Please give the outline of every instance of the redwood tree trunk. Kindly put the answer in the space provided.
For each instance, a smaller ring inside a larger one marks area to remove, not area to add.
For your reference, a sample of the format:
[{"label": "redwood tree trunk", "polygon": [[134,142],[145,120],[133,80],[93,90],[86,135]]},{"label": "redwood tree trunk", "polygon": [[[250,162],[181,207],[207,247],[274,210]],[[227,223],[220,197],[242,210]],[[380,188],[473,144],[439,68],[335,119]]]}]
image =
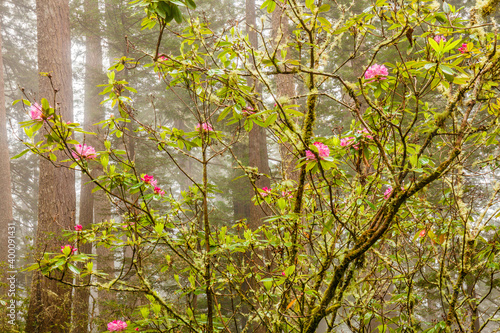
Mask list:
[{"label": "redwood tree trunk", "polygon": [[[85,41],[85,53],[86,57],[85,70],[84,117],[84,126],[85,130],[94,132],[98,131],[98,127],[91,126],[104,118],[104,110],[100,104],[102,99],[99,94],[100,90],[97,86],[103,82],[102,71],[102,50],[99,25],[100,19],[98,0],[84,0],[84,28],[87,33]],[[80,198],[79,223],[84,229],[88,229],[94,221],[94,203],[96,199],[96,195],[91,192],[95,186],[90,182],[90,178],[86,175],[82,175]],[[73,333],[83,333],[88,332],[88,324],[89,302],[90,292],[89,288],[78,288],[75,292],[75,297],[73,305],[74,316]],[[93,135],[85,136],[85,142],[97,150],[102,150],[103,148],[99,138]],[[88,243],[79,247],[80,252],[85,253],[92,253],[92,244]],[[98,166],[93,168],[91,177],[95,178],[102,174]],[[90,282],[90,275],[77,282],[86,284]],[[104,200],[103,204],[107,204],[107,198],[99,198]]]},{"label": "redwood tree trunk", "polygon": [[[285,13],[282,3],[278,2],[278,6],[273,13],[272,18],[272,36],[278,44],[276,47],[285,44],[290,35],[288,18]],[[298,170],[295,170],[297,160],[294,154],[294,148],[290,143],[286,142],[284,143],[280,143],[279,147],[282,169],[282,175],[283,179],[289,179],[297,181],[299,176]],[[295,95],[295,87],[292,74],[278,74],[276,77],[277,97],[281,100],[291,100]],[[287,57],[288,59],[292,50],[288,48]],[[282,68],[283,71],[286,68]]]},{"label": "redwood tree trunk", "polygon": [[[259,126],[253,126],[253,127],[249,134],[249,166],[258,168],[259,173],[270,174],[270,170],[268,160],[267,146],[265,129]],[[255,0],[246,0],[246,16],[247,32],[249,36],[250,44],[256,49],[258,46],[258,39],[256,31],[255,32],[256,23]],[[260,226],[262,219],[265,215],[264,207],[257,205],[253,205],[248,199],[248,203],[250,206],[250,216],[248,225],[251,229],[255,229]],[[266,177],[259,177],[254,184],[259,188],[266,187],[270,187],[270,180]],[[248,78],[246,84],[250,86],[254,84],[252,79]],[[253,193],[254,189],[252,188],[251,192]],[[257,92],[259,89],[257,86]]]},{"label": "redwood tree trunk", "polygon": [[[39,89],[40,97],[47,98],[52,106],[57,108],[64,121],[73,121],[73,105],[69,9],[68,0],[37,0],[38,64],[39,72],[50,73],[55,87],[58,91],[56,96],[47,77],[39,76]],[[62,167],[56,168],[44,158],[40,158],[38,213],[38,226],[36,236],[34,254],[36,258],[40,258],[44,252],[59,252],[61,246],[68,242],[61,239],[62,229],[71,230],[75,223],[75,179],[73,171]],[[26,332],[41,333],[45,332],[60,333],[69,331],[71,312],[71,288],[42,276],[40,272],[36,271],[33,275],[32,287],[26,325]],[[57,154],[58,160],[66,158],[63,154]],[[53,104],[56,98],[57,104]]]},{"label": "redwood tree trunk", "polygon": [[[7,131],[6,114],[4,88],[3,69],[2,47],[1,24],[0,27],[0,171],[0,189],[1,187],[0,196],[0,265],[0,269],[4,272],[15,270],[13,266],[9,266],[13,263],[7,263],[8,258],[8,242],[9,238],[15,235],[15,226],[11,224],[13,222],[11,186],[9,153],[7,137]],[[6,282],[5,277],[5,273],[1,282]],[[4,294],[3,290],[0,290]]]}]

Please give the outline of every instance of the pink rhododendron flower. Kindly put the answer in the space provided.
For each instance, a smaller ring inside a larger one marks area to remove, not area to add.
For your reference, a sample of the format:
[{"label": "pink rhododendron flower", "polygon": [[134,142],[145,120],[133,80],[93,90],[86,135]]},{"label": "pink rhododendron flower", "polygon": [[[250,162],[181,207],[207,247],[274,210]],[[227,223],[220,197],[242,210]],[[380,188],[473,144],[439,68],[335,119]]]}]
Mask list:
[{"label": "pink rhododendron flower", "polygon": [[155,193],[160,195],[161,196],[165,195],[165,191],[164,191],[160,188],[155,186],[154,189],[154,191]]},{"label": "pink rhododendron flower", "polygon": [[361,129],[363,130],[357,130],[357,133],[361,134],[368,139],[372,140],[373,138],[369,133],[367,129],[365,128]]},{"label": "pink rhododendron flower", "polygon": [[43,121],[43,115],[42,108],[38,103],[34,103],[36,104],[31,105],[29,113],[32,120],[41,121]]},{"label": "pink rhododendron flower", "polygon": [[[330,152],[328,146],[320,142],[314,142],[313,144],[318,150],[318,155],[320,159],[323,159],[329,156]],[[306,150],[306,159],[309,160],[316,160],[316,157],[312,151],[308,150]]]},{"label": "pink rhododendron flower", "polygon": [[419,237],[425,237],[427,232],[426,232],[425,228],[424,230],[421,230],[419,234]]},{"label": "pink rhododendron flower", "polygon": [[269,195],[270,193],[271,195],[271,190],[272,192],[271,188],[265,187],[262,188],[263,193],[261,193],[262,197],[265,197]]},{"label": "pink rhododendron flower", "polygon": [[75,227],[74,225],[75,231],[82,231],[83,229],[82,225],[76,225]]},{"label": "pink rhododendron flower", "polygon": [[[384,193],[384,199],[387,200],[390,196],[392,192],[393,189],[391,188],[393,187],[389,187]],[[403,190],[404,192],[404,187],[402,185],[401,190]]]},{"label": "pink rhododendron flower", "polygon": [[384,199],[387,200],[390,196],[392,192],[392,187],[389,187],[384,193]]},{"label": "pink rhododendron flower", "polygon": [[458,51],[461,51],[459,52],[463,54],[467,52],[468,52],[468,47],[467,43],[463,43],[461,47],[458,48]]},{"label": "pink rhododendron flower", "polygon": [[158,56],[158,61],[165,61],[169,60],[168,57],[164,56],[160,56],[159,58]]},{"label": "pink rhododendron flower", "polygon": [[280,274],[282,274],[282,276],[286,276],[286,273],[284,271]]},{"label": "pink rhododendron flower", "polygon": [[341,138],[340,145],[343,147],[350,145],[355,139],[354,137],[347,137],[342,139]]},{"label": "pink rhododendron flower", "polygon": [[[374,64],[367,69],[365,73],[365,79],[370,79],[375,78],[378,80],[383,80],[387,78],[385,78],[388,74],[388,69],[383,65]],[[371,82],[375,80],[370,81]]]},{"label": "pink rhododendron flower", "polygon": [[254,108],[250,106],[248,106],[242,109],[242,113],[247,116],[254,114],[255,112]]},{"label": "pink rhododendron flower", "polygon": [[124,331],[127,327],[127,323],[124,322],[119,320],[115,320],[113,321],[108,323],[107,325],[108,331],[114,332],[115,331]]},{"label": "pink rhododendron flower", "polygon": [[141,178],[142,181],[147,184],[151,184],[154,188],[155,186],[156,188],[157,182],[158,181],[153,178],[155,177],[147,174],[144,174]]},{"label": "pink rhododendron flower", "polygon": [[434,41],[439,44],[441,41],[446,42],[447,40],[444,36],[440,35],[436,35],[434,38]]},{"label": "pink rhododendron flower", "polygon": [[282,197],[289,199],[293,198],[293,196],[291,192],[292,191],[282,191]]},{"label": "pink rhododendron flower", "polygon": [[213,131],[213,127],[209,123],[205,122],[203,123],[199,123],[201,124],[196,125],[196,131],[210,132]]},{"label": "pink rhododendron flower", "polygon": [[65,246],[61,246],[61,252],[64,253],[64,249],[68,247],[71,249],[71,254],[75,253],[77,250],[77,248],[75,248],[70,245],[63,245]]},{"label": "pink rhododendron flower", "polygon": [[80,160],[81,158],[88,159],[94,159],[98,156],[97,155],[94,148],[85,144],[76,144],[75,147],[76,152],[72,152],[73,157],[77,160]]}]

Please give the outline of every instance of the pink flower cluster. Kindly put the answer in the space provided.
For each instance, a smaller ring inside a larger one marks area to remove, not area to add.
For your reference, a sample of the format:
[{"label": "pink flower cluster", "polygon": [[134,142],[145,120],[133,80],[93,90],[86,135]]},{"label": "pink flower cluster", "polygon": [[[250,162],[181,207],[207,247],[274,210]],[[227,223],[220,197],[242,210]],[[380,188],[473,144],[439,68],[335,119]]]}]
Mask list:
[{"label": "pink flower cluster", "polygon": [[255,111],[253,107],[249,106],[246,107],[242,109],[242,112],[245,116],[249,116],[255,113]]},{"label": "pink flower cluster", "polygon": [[267,187],[263,187],[262,189],[263,193],[261,193],[262,197],[265,197],[272,193],[272,191],[271,193],[272,189]]},{"label": "pink flower cluster", "polygon": [[42,108],[38,103],[34,103],[36,104],[31,105],[29,113],[32,120],[39,121],[43,121],[43,115]]},{"label": "pink flower cluster", "polygon": [[[356,137],[348,137],[341,139],[340,144],[343,147],[351,145],[354,142],[355,138]],[[359,150],[359,144],[355,144],[354,146],[353,144],[353,148],[357,150],[358,148]]]},{"label": "pink flower cluster", "polygon": [[[359,143],[353,144],[355,142],[356,138],[354,137],[348,137],[341,139],[340,144],[343,148],[352,144],[352,147],[357,150],[359,149]],[[360,130],[355,131],[359,134],[362,134],[364,138],[371,140],[373,139],[373,136],[371,136],[366,128],[364,128]]]},{"label": "pink flower cluster", "polygon": [[443,43],[447,41],[447,40],[444,36],[440,35],[436,35],[434,38],[434,41],[439,44],[442,40]]},{"label": "pink flower cluster", "polygon": [[77,231],[78,232],[83,230],[83,229],[82,225],[76,225],[75,227],[74,225],[75,231]]},{"label": "pink flower cluster", "polygon": [[384,198],[385,200],[389,199],[389,198],[391,194],[393,189],[391,188],[393,187],[389,187],[384,193]]},{"label": "pink flower cluster", "polygon": [[[370,79],[374,78],[379,81],[381,80],[385,80],[388,75],[388,69],[383,65],[373,64],[375,65],[370,66],[365,72],[365,79]],[[376,80],[372,80],[368,82],[372,82]]]},{"label": "pink flower cluster", "polygon": [[157,180],[151,175],[145,174],[141,176],[141,180],[145,183],[153,186],[154,188],[154,190],[153,190],[155,194],[159,194],[161,196],[165,195],[165,191],[164,191],[160,188],[157,185]]},{"label": "pink flower cluster", "polygon": [[88,159],[94,159],[98,156],[97,155],[94,148],[85,144],[79,144],[75,145],[75,152],[72,152],[73,157],[77,160],[80,160],[81,158]]},{"label": "pink flower cluster", "polygon": [[[384,199],[387,200],[390,196],[392,192],[393,188],[391,187],[389,187],[384,193]],[[401,190],[404,190],[404,188],[402,185]]]},{"label": "pink flower cluster", "polygon": [[115,320],[113,321],[108,323],[107,325],[108,331],[112,332],[117,331],[124,331],[127,327],[127,323],[124,322],[120,320]]},{"label": "pink flower cluster", "polygon": [[[318,155],[320,159],[323,159],[329,156],[330,152],[329,147],[326,145],[320,142],[314,142],[313,145],[317,148],[318,152]],[[312,151],[308,150],[306,150],[306,159],[309,160],[316,160],[316,156],[315,155]]]},{"label": "pink flower cluster", "polygon": [[158,61],[164,62],[162,61],[168,61],[169,60],[168,57],[164,56],[160,56],[159,58],[158,56]]},{"label": "pink flower cluster", "polygon": [[63,245],[65,246],[61,246],[61,252],[64,253],[64,249],[68,247],[71,249],[71,254],[74,254],[77,250],[77,248],[75,248],[70,245]]},{"label": "pink flower cluster", "polygon": [[458,51],[463,54],[468,52],[469,51],[468,49],[468,45],[467,43],[463,43],[461,47],[458,48]]},{"label": "pink flower cluster", "polygon": [[156,187],[157,183],[157,180],[154,179],[154,176],[146,174],[145,174],[141,176],[141,179],[144,183],[152,185],[154,187]]},{"label": "pink flower cluster", "polygon": [[291,191],[282,191],[282,197],[288,199],[292,199],[293,197],[293,195]]},{"label": "pink flower cluster", "polygon": [[365,128],[364,128],[360,130],[357,130],[357,133],[361,134],[366,138],[372,140],[373,138],[369,133],[367,129]]},{"label": "pink flower cluster", "polygon": [[156,194],[160,194],[158,195],[163,196],[165,195],[165,191],[164,191],[160,188],[155,186],[154,189],[154,193]]},{"label": "pink flower cluster", "polygon": [[213,131],[213,127],[209,123],[205,122],[203,123],[199,123],[201,124],[196,125],[196,131],[210,132]]}]

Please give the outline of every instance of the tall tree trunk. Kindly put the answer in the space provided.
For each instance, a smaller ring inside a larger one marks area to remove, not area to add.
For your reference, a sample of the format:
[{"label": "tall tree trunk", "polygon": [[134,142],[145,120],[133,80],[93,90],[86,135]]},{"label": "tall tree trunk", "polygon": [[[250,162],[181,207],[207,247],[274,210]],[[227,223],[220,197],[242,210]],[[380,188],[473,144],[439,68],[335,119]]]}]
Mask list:
[{"label": "tall tree trunk", "polygon": [[[274,11],[272,17],[272,35],[277,48],[284,47],[290,35],[288,18],[285,13],[284,4],[277,2],[278,6]],[[295,167],[297,160],[294,154],[294,148],[289,142],[284,142],[279,145],[283,179],[289,179],[297,181],[299,174]],[[289,100],[291,104],[291,99],[296,95],[295,91],[295,87],[292,74],[278,74],[276,78],[277,95],[278,99],[282,103],[287,100]],[[288,49],[287,58],[289,58],[292,50]],[[278,54],[282,54],[279,51]],[[286,68],[282,68],[283,71]]]},{"label": "tall tree trunk", "polygon": [[[65,121],[73,121],[73,105],[69,8],[68,0],[37,0],[38,64],[39,72],[51,73],[54,86],[58,91],[56,107]],[[74,171],[63,167],[56,168],[44,158],[40,158],[38,213],[38,225],[35,243],[35,258],[39,258],[46,252],[59,252],[60,246],[67,244],[61,239],[62,229],[69,230],[73,228],[75,220],[75,182]],[[26,332],[39,333],[48,332],[55,333],[69,332],[71,313],[71,288],[55,281],[46,279],[37,270],[33,275],[31,295],[27,318]],[[39,76],[39,94],[53,104],[55,98],[53,89],[47,77]],[[63,154],[56,154],[59,161],[65,158]]]},{"label": "tall tree trunk", "polygon": [[[254,126],[249,134],[249,166],[258,168],[259,173],[270,174],[270,170],[268,160],[266,133],[262,127],[258,126]],[[256,21],[255,0],[246,0],[246,19],[247,31],[250,43],[254,49],[258,49],[258,41],[257,34],[255,30],[256,26]],[[264,207],[257,205],[252,205],[248,199],[248,203],[250,206],[250,217],[248,225],[251,229],[255,229],[259,227],[262,219],[265,215]],[[270,187],[270,181],[268,177],[257,177],[255,184],[257,188]],[[249,76],[247,79],[247,85],[251,86],[257,83],[252,80]],[[261,88],[256,87],[257,93]],[[254,192],[252,187],[251,193]]]},{"label": "tall tree trunk", "polygon": [[[0,268],[4,273],[0,282],[6,283],[7,271],[14,271],[13,262],[7,263],[8,259],[14,260],[15,256],[14,253],[15,249],[11,250],[11,255],[9,259],[9,253],[8,243],[9,239],[15,239],[15,226],[13,225],[12,202],[11,186],[10,169],[9,150],[7,138],[7,130],[4,88],[3,69],[2,46],[1,25],[0,21],[0,171],[0,189],[0,197]],[[4,290],[0,290],[1,294],[5,295]]]},{"label": "tall tree trunk", "polygon": [[[102,83],[102,50],[99,25],[100,21],[100,17],[98,0],[84,0],[84,28],[86,32],[85,49],[86,58],[85,69],[84,123],[85,130],[90,131],[99,131],[93,125],[104,118],[104,111],[100,103],[102,99],[99,94],[100,90],[97,86]],[[95,186],[87,175],[82,175],[81,185],[79,223],[84,229],[88,229],[94,221],[94,206],[95,196],[92,192]],[[84,333],[88,331],[88,322],[90,290],[87,288],[78,288],[75,292],[75,296],[73,308],[75,313],[73,327],[73,333]],[[86,144],[91,145],[100,151],[104,148],[101,142],[102,138],[91,135],[85,137]],[[80,252],[85,253],[92,253],[92,244],[88,243],[84,245],[80,245]],[[103,172],[97,167],[92,170],[92,178],[96,178]],[[90,276],[78,281],[81,283],[90,283]],[[107,198],[101,198],[104,200],[103,204],[108,204]]]}]

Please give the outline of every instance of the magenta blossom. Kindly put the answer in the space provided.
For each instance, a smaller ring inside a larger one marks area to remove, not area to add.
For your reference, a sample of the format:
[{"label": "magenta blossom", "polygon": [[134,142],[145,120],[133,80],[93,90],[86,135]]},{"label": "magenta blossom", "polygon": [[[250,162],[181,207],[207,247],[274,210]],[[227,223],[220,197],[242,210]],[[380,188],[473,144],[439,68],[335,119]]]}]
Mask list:
[{"label": "magenta blossom", "polygon": [[435,42],[439,44],[442,40],[443,43],[447,41],[447,40],[444,36],[440,35],[437,35],[433,38]]},{"label": "magenta blossom", "polygon": [[363,130],[357,130],[357,133],[361,134],[368,139],[372,140],[373,138],[369,133],[367,129],[365,128],[361,129]]},{"label": "magenta blossom", "polygon": [[42,108],[38,103],[34,103],[36,104],[31,105],[29,113],[32,120],[39,121],[43,121],[43,115]]},{"label": "magenta blossom", "polygon": [[269,195],[270,194],[271,194],[272,189],[267,187],[263,187],[262,189],[263,193],[261,193],[262,197],[265,197]]},{"label": "magenta blossom", "polygon": [[115,320],[113,321],[108,323],[107,325],[108,331],[112,332],[117,331],[124,331],[127,327],[127,323],[124,322],[119,320]]},{"label": "magenta blossom", "polygon": [[201,124],[196,125],[196,131],[210,132],[213,131],[213,127],[209,123],[205,122],[203,123],[199,123]]},{"label": "magenta blossom", "polygon": [[154,189],[155,194],[160,194],[158,195],[163,196],[165,195],[165,191],[164,191],[160,188],[155,186]]},{"label": "magenta blossom", "polygon": [[[387,200],[390,196],[392,192],[393,188],[391,187],[389,187],[384,193],[384,199]],[[401,190],[405,191],[404,190],[404,187],[402,185]]]},{"label": "magenta blossom", "polygon": [[142,181],[147,184],[151,184],[154,188],[155,186],[156,188],[157,182],[158,181],[153,178],[155,177],[147,174],[144,174],[141,178]]},{"label": "magenta blossom", "polygon": [[468,47],[467,43],[463,43],[461,47],[458,48],[458,51],[463,54],[468,52],[469,50],[468,51]]},{"label": "magenta blossom", "polygon": [[76,225],[75,227],[74,225],[75,231],[77,231],[78,232],[83,230],[83,229],[82,225]]},{"label": "magenta blossom", "polygon": [[242,113],[247,116],[254,114],[255,112],[254,108],[250,106],[248,106],[242,109]]},{"label": "magenta blossom", "polygon": [[385,200],[389,199],[389,198],[391,194],[393,189],[391,188],[393,187],[389,187],[384,193],[384,198]]},{"label": "magenta blossom", "polygon": [[70,245],[63,245],[65,246],[61,246],[61,252],[64,253],[64,249],[68,247],[69,247],[70,251],[71,249],[71,254],[74,254],[77,250],[77,248],[75,248]]},{"label": "magenta blossom", "polygon": [[282,274],[282,276],[286,276],[286,273],[284,271],[280,274]]},{"label": "magenta blossom", "polygon": [[[330,152],[328,146],[320,142],[314,142],[313,145],[317,148],[318,152],[318,155],[320,159],[323,159],[329,156]],[[312,151],[308,150],[306,150],[306,159],[309,160],[316,160],[316,157]]]},{"label": "magenta blossom", "polygon": [[[388,69],[383,65],[374,64],[367,69],[365,73],[365,79],[370,79],[374,78],[378,80],[385,80],[387,75],[388,75]],[[375,80],[370,81],[371,82]]]},{"label": "magenta blossom", "polygon": [[357,150],[359,149],[359,143],[353,144],[355,141],[355,137],[348,137],[341,139],[340,144],[343,148],[344,147],[352,145],[352,149],[353,148]]},{"label": "magenta blossom", "polygon": [[168,61],[169,60],[168,57],[161,55],[163,56],[158,57],[158,60],[161,61]]},{"label": "magenta blossom", "polygon": [[347,137],[342,139],[341,138],[340,145],[343,147],[350,145],[355,139],[354,137]]},{"label": "magenta blossom", "polygon": [[97,155],[94,148],[85,144],[76,144],[75,147],[76,152],[72,152],[73,157],[77,160],[80,160],[81,158],[88,159],[94,159],[98,156]]}]

